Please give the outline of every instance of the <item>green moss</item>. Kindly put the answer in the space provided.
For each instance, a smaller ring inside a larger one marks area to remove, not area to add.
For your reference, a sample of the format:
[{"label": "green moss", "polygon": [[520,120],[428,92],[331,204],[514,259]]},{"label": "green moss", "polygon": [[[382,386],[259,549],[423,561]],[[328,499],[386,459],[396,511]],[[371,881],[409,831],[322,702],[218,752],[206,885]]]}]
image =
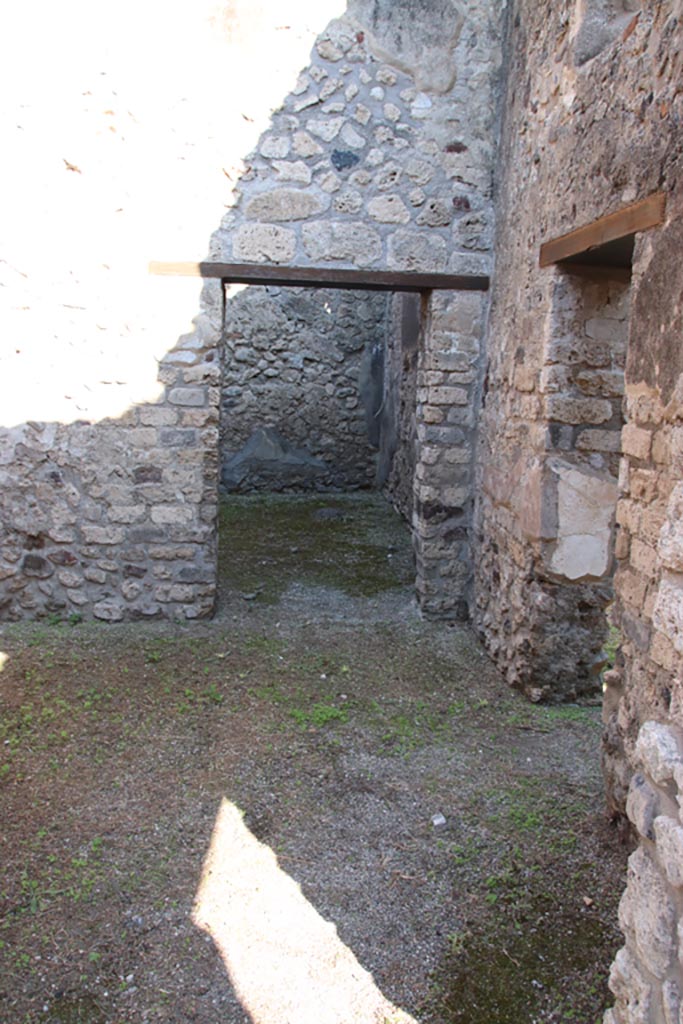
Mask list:
[{"label": "green moss", "polygon": [[232,497],[222,503],[220,511],[219,574],[223,593],[238,591],[245,599],[274,605],[292,583],[332,587],[353,596],[374,596],[385,591],[411,584],[414,578],[412,560],[406,540],[407,527],[379,494],[355,494],[319,497],[279,496]]}]

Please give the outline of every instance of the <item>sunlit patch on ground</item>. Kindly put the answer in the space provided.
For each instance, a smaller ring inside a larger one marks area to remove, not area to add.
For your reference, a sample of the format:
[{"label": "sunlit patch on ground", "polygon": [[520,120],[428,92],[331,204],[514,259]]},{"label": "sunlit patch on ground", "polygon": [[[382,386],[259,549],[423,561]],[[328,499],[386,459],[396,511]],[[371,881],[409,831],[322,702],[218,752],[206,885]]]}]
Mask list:
[{"label": "sunlit patch on ground", "polygon": [[333,923],[325,920],[305,898],[300,887],[280,868],[275,854],[249,831],[238,808],[228,800],[222,800],[205,863],[193,913],[194,923],[210,934],[221,955],[237,995],[255,1024],[281,1024],[285,1021],[295,1021],[299,1024],[346,1024],[350,1021],[396,1024],[417,1024],[413,1018],[389,1002],[378,989],[370,973],[362,967],[350,949],[342,942]]}]

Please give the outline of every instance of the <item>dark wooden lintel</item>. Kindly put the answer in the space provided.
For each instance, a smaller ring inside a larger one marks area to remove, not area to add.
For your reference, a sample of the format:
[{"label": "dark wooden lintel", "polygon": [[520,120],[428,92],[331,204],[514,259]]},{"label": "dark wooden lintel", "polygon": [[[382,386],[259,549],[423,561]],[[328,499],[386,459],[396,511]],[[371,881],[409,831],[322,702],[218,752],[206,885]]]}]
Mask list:
[{"label": "dark wooden lintel", "polygon": [[172,276],[200,276],[206,278],[219,278],[225,283],[284,286],[398,292],[426,292],[432,290],[487,291],[489,286],[489,276],[469,274],[421,273],[393,271],[356,270],[319,267],[303,267],[277,266],[270,264],[243,264],[206,261],[198,263],[183,263],[151,262],[148,268],[152,274]]},{"label": "dark wooden lintel", "polygon": [[[665,218],[666,194],[659,192],[584,226],[543,244],[540,250],[540,267],[546,267],[582,254],[588,254],[620,239],[624,239],[636,233],[662,224]],[[619,251],[619,247],[615,247],[612,251],[605,250],[604,259],[596,259],[596,263],[606,265],[612,262],[611,251],[616,255]],[[592,262],[584,259],[585,264]]]}]

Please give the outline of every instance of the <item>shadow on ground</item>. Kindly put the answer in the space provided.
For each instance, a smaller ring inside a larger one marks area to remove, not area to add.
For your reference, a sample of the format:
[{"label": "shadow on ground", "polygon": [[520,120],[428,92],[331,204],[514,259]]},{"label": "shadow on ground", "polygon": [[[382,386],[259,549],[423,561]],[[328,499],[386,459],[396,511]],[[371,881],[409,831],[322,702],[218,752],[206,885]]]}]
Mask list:
[{"label": "shadow on ground", "polygon": [[[422,1024],[519,1024],[599,1021],[606,1002],[607,967],[620,941],[615,925],[626,852],[604,821],[598,759],[600,720],[598,707],[533,707],[505,688],[469,629],[421,622],[412,603],[410,543],[404,526],[377,496],[355,496],[306,499],[239,499],[223,510],[222,607],[212,623],[117,625],[60,623],[4,627],[0,647],[7,656],[0,674],[0,813],[3,822],[0,897],[0,1019],[7,1022],[281,1024],[310,1017],[254,1005],[197,903],[211,873],[221,808],[232,807],[256,853],[299,892],[323,930],[332,931],[376,987],[385,1022],[411,1017]],[[324,973],[300,969],[318,941],[301,938],[288,973],[258,976],[261,991],[288,988],[290,1005],[297,1006],[293,978],[302,974],[319,1024],[359,1022],[328,998]],[[228,860],[219,868],[230,885],[231,941],[239,959],[254,928],[274,952],[278,930],[259,918],[256,882],[237,891],[230,880],[246,875]]]}]

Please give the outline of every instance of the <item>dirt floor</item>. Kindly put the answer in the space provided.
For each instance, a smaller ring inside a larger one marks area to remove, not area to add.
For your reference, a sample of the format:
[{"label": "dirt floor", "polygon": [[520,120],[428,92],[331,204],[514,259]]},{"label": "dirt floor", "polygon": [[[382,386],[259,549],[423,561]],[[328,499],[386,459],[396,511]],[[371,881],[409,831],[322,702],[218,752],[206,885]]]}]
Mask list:
[{"label": "dirt floor", "polygon": [[605,820],[599,762],[600,715],[598,706],[534,707],[506,688],[468,628],[421,622],[412,601],[410,543],[404,526],[378,497],[233,500],[222,514],[221,608],[211,623],[115,625],[61,622],[5,626],[0,633],[0,1023],[5,1024],[154,1024],[398,1024],[521,1024],[600,1021],[609,1001],[605,977],[620,940],[615,921],[628,850]]}]

